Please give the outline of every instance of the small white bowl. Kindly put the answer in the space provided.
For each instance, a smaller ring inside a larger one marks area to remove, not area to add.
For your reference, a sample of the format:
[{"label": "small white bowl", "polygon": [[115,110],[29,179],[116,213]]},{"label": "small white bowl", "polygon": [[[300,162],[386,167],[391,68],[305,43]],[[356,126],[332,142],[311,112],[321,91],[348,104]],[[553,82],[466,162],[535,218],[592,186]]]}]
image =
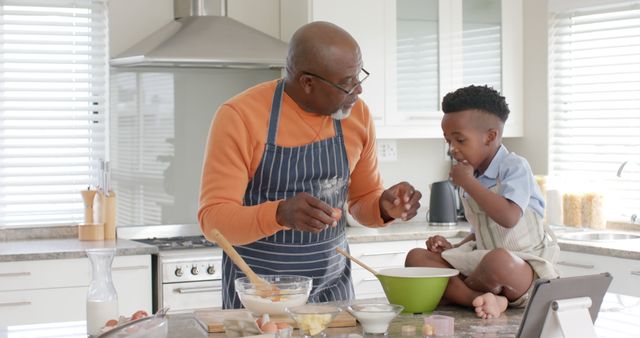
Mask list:
[{"label": "small white bowl", "polygon": [[373,334],[386,334],[390,323],[403,309],[403,306],[394,304],[380,303],[363,303],[361,304],[352,304],[348,307],[348,311],[357,318],[363,329],[364,334],[370,333]]}]

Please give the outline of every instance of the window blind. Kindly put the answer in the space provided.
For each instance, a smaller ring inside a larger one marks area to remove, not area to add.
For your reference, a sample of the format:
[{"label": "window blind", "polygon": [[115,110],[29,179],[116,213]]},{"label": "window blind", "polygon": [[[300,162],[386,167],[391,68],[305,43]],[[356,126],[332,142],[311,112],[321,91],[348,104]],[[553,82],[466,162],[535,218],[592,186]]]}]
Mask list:
[{"label": "window blind", "polygon": [[501,93],[501,29],[500,22],[494,25],[480,24],[465,24],[463,32],[463,86],[476,85],[486,85],[491,87]]},{"label": "window blind", "polygon": [[502,71],[501,52],[502,48],[501,37],[501,0],[463,0],[462,44],[463,62],[462,78],[463,86],[476,85],[488,85],[501,93]]},{"label": "window blind", "polygon": [[107,65],[107,30],[106,3],[101,0],[0,0],[0,227],[69,224],[83,220],[83,206],[79,191],[97,183],[98,159],[105,159],[105,128]]},{"label": "window blind", "polygon": [[[550,175],[567,184],[566,189],[587,190],[599,190],[605,194],[607,210],[610,218],[627,217],[640,211],[640,1],[628,1],[623,3],[552,14],[550,25],[550,142],[549,151]],[[624,169],[620,178],[616,174],[623,161],[631,161]]]}]

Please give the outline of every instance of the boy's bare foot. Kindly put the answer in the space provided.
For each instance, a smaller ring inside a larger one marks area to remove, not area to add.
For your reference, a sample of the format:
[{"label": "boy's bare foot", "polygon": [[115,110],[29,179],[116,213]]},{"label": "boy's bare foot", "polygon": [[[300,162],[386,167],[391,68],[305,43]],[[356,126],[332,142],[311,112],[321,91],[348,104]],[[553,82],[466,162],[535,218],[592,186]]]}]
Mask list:
[{"label": "boy's bare foot", "polygon": [[472,302],[472,304],[475,308],[476,315],[481,318],[486,319],[492,318],[496,318],[507,309],[508,301],[506,297],[498,295],[489,292],[475,298]]}]

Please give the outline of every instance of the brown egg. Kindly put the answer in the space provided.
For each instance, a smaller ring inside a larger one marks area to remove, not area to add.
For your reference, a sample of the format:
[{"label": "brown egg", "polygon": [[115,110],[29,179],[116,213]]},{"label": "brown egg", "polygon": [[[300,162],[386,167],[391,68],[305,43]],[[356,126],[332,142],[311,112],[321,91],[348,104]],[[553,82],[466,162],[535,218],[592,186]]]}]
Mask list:
[{"label": "brown egg", "polygon": [[114,319],[111,319],[107,321],[105,325],[107,327],[113,327],[117,325],[118,323],[118,321]]},{"label": "brown egg", "polygon": [[277,325],[273,322],[267,322],[261,327],[260,328],[263,333],[275,333],[279,330],[278,329]]},{"label": "brown egg", "polygon": [[149,315],[146,311],[142,310],[138,310],[140,311],[136,311],[131,317],[131,320],[136,320],[141,318],[148,317]]}]

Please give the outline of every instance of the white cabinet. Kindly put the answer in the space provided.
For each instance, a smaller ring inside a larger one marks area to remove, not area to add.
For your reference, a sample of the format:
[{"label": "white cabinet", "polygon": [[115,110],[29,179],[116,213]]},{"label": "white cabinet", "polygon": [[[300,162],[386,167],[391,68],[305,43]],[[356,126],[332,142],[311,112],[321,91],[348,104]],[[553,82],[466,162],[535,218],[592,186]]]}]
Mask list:
[{"label": "white cabinet", "polygon": [[489,84],[498,88],[507,99],[511,112],[503,136],[522,136],[523,130],[522,106],[523,78],[523,0],[353,0],[349,1],[329,0],[281,0],[281,38],[287,41],[295,30],[305,23],[320,20],[332,22],[344,28],[360,43],[365,68],[372,74],[363,87],[362,99],[368,104],[376,124],[378,138],[442,138],[440,123],[442,115],[440,108],[441,99],[446,93],[468,84]]},{"label": "white cabinet", "polygon": [[[410,250],[419,246],[424,248],[424,241],[420,240],[407,240],[403,241],[374,242],[350,244],[350,251],[352,256],[360,260],[369,266],[378,271],[385,268],[403,267],[406,255]],[[356,264],[352,262],[352,277],[356,299],[386,297],[381,285],[377,278],[368,271]]]},{"label": "white cabinet", "polygon": [[130,316],[137,310],[144,310],[148,313],[152,313],[152,284],[151,255],[137,255],[133,256],[118,256],[114,258],[112,269],[112,275],[113,281],[118,297],[119,311],[121,315]]},{"label": "white cabinet", "polygon": [[360,97],[366,102],[377,124],[383,122],[385,109],[386,85],[390,80],[387,65],[394,62],[389,58],[392,47],[395,30],[394,14],[395,10],[395,1],[379,0],[351,0],[347,1],[335,0],[282,0],[281,5],[282,39],[288,41],[293,33],[301,26],[312,21],[326,21],[334,23],[349,32],[359,43],[362,54],[364,68],[371,74],[363,86],[364,90]]},{"label": "white cabinet", "polygon": [[[88,285],[91,278],[90,264],[87,258],[72,259],[21,261],[0,263],[0,325],[16,325],[62,321],[77,321],[86,319],[86,298]],[[151,255],[137,255],[135,256],[116,256],[112,265],[112,276],[118,295],[120,315],[130,316],[135,310],[144,310],[150,313],[152,308],[151,281]]]},{"label": "white cabinet", "polygon": [[605,272],[609,272],[613,277],[612,283],[609,288],[610,293],[611,292],[640,297],[640,267],[640,260],[633,260],[607,256],[587,254],[575,252],[561,251],[560,257],[557,264],[560,272],[560,277],[565,277],[594,274]]}]

